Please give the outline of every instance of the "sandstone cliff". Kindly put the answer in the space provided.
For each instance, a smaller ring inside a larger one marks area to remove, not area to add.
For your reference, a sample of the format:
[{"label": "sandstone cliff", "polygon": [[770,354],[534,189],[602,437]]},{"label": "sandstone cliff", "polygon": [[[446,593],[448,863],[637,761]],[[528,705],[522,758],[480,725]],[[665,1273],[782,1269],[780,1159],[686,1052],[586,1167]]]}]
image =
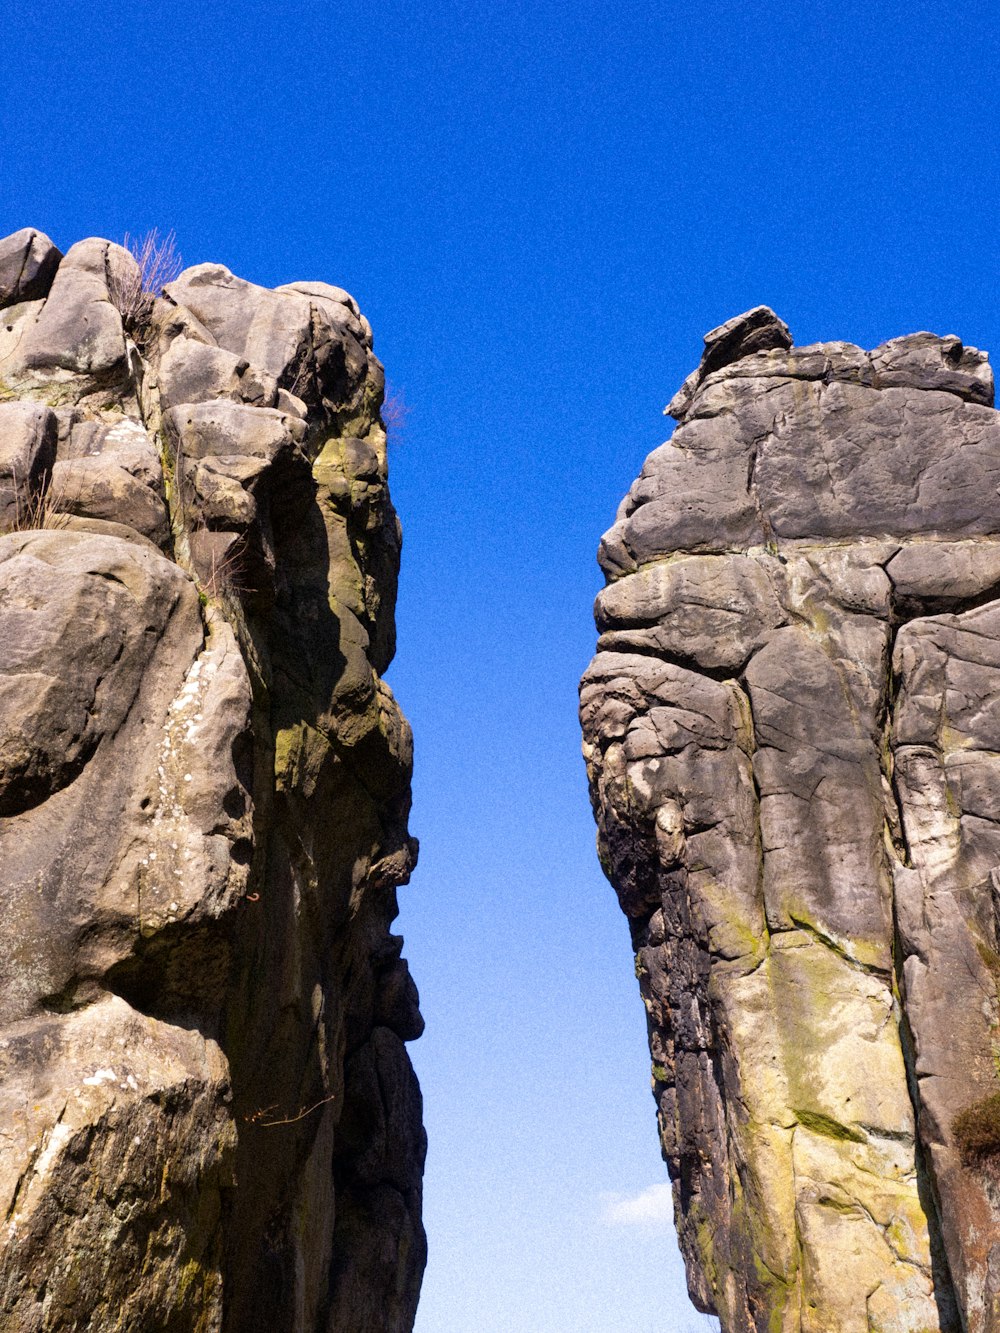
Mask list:
[{"label": "sandstone cliff", "polygon": [[0,242],[0,895],[5,921],[0,996],[0,1183],[5,1221],[0,1256],[0,1328],[7,1330],[401,1333],[411,1327],[425,1252],[419,1205],[424,1145],[419,1091],[403,1045],[422,1030],[415,990],[389,927],[417,850],[407,831],[412,735],[381,675],[392,657],[400,530],[387,493],[382,370],[371,349],[371,329],[345,291],[309,281],[267,291],[208,263],[187,270],[153,301],[130,254],[100,239],[83,240],[62,256],[45,236],[27,229]]},{"label": "sandstone cliff", "polygon": [[955,339],[916,333],[868,352],[843,342],[797,348],[773,312],[760,307],[708,334],[702,363],[667,409],[680,422],[671,439],[650,455],[600,547],[607,585],[597,599],[598,651],[582,682],[582,722],[601,859],[629,920],[648,1025],[661,1143],[674,1185],[677,1224],[692,1296],[700,1309],[719,1312],[724,1330],[841,1331],[1000,1330],[1000,484],[1000,428],[986,356]]}]

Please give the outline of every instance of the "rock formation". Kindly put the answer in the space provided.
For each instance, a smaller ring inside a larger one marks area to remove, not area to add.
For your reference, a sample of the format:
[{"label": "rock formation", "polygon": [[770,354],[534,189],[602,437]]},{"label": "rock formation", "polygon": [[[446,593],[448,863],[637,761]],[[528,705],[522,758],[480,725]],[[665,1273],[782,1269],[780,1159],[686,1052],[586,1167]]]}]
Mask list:
[{"label": "rock formation", "polygon": [[411,1328],[425,1252],[419,1205],[424,1145],[419,1091],[403,1045],[421,1032],[416,993],[389,927],[417,850],[407,831],[412,735],[381,676],[392,657],[400,533],[387,491],[382,369],[372,352],[371,329],[348,294],[318,281],[264,290],[211,263],[189,269],[154,299],[130,253],[101,239],[83,240],[62,256],[45,236],[27,229],[0,242],[0,891],[6,927],[0,990],[0,1183],[5,1221],[0,1256],[0,1329],[6,1332],[171,1330],[175,1333],[400,1333]]},{"label": "rock formation", "polygon": [[699,1309],[719,1313],[724,1330],[902,1333],[1000,1330],[1000,425],[987,356],[953,338],[916,333],[867,352],[845,342],[795,348],[782,321],[760,307],[709,333],[701,364],[668,407],[679,423],[671,439],[651,453],[600,547],[607,585],[597,598],[598,651],[582,682],[582,724],[601,859],[630,923],[649,1035],[661,1143],[671,1176],[690,1293]]}]

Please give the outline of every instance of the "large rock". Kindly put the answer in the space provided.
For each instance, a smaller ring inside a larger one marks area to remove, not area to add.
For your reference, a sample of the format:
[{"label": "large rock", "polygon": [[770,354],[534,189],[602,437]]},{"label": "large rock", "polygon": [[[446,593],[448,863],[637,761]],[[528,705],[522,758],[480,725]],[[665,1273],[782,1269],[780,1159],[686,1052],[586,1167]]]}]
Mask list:
[{"label": "large rock", "polygon": [[112,244],[94,237],[74,244],[60,263],[50,290],[33,320],[28,321],[20,345],[13,355],[10,370],[38,371],[50,375],[61,370],[92,377],[99,381],[113,377],[122,367],[126,353],[122,315],[113,302],[109,284],[109,268],[112,262],[134,264],[127,252],[116,246],[111,257]]},{"label": "large rock", "polygon": [[132,261],[107,241],[82,241],[60,262],[31,231],[0,244],[0,297],[11,298],[0,346],[0,886],[7,949],[0,975],[0,1106],[5,1136],[0,1162],[0,1331],[39,1333],[154,1329],[227,1333],[405,1333],[412,1325],[426,1249],[420,1217],[424,1141],[420,1095],[404,1046],[423,1029],[415,989],[391,924],[417,852],[407,830],[413,740],[382,674],[391,657],[400,529],[388,497],[381,368],[352,299],[318,282],[275,293],[226,276],[192,312],[174,299],[144,300],[122,320],[114,274]]},{"label": "large rock", "polygon": [[187,270],[166,288],[168,296],[189,310],[223,350],[239,356],[297,396],[325,402],[328,410],[342,423],[364,409],[373,390],[382,391],[371,355],[371,329],[361,318],[355,301],[340,289],[323,283],[289,284],[271,291],[241,280],[220,265],[203,264]]},{"label": "large rock", "polygon": [[45,297],[48,292],[62,256],[60,252],[46,235],[28,227],[0,240],[0,308]]},{"label": "large rock", "polygon": [[629,921],[648,1024],[661,1143],[674,1185],[677,1223],[694,1303],[719,1314],[726,1333],[1000,1331],[1000,606],[1000,424],[987,357],[953,338],[919,333],[868,352],[843,342],[795,349],[781,320],[760,306],[708,334],[703,361],[669,406],[679,423],[672,438],[650,455],[600,547],[607,585],[597,599],[598,653],[581,682],[581,718],[601,859]]}]

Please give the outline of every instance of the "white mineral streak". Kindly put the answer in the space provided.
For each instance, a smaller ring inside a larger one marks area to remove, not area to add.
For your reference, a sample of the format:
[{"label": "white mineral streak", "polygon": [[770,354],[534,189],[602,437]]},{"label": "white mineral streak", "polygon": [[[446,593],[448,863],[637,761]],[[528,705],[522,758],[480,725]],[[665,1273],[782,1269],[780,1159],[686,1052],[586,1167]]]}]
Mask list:
[{"label": "white mineral streak", "polygon": [[43,1147],[36,1158],[33,1167],[34,1174],[39,1177],[44,1177],[58,1154],[72,1136],[72,1130],[70,1126],[60,1121],[45,1136]]},{"label": "white mineral streak", "polygon": [[97,1087],[104,1083],[113,1083],[117,1080],[113,1069],[107,1068],[96,1070],[93,1075],[84,1078],[83,1083],[88,1086],[92,1086]]}]

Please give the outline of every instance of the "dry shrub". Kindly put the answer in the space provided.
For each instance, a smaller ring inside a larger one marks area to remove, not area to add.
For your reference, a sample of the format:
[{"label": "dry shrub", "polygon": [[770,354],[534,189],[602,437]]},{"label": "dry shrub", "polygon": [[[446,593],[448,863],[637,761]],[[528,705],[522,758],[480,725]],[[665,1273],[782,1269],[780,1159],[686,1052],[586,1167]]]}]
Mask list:
[{"label": "dry shrub", "polygon": [[11,479],[13,487],[13,514],[0,521],[0,535],[50,528],[59,528],[66,524],[68,516],[59,509],[59,498],[51,485],[51,474],[46,471],[38,488],[32,488],[28,478],[19,478],[16,466],[11,468]]},{"label": "dry shrub", "polygon": [[131,268],[109,256],[108,286],[110,299],[121,315],[126,330],[139,342],[151,318],[155,298],[161,294],[166,285],[176,279],[182,269],[182,259],[176,248],[176,236],[172,230],[162,237],[155,227],[137,239],[125,234],[123,245],[136,261],[136,268]]},{"label": "dry shrub", "polygon": [[248,544],[246,534],[239,534],[222,555],[213,548],[209,560],[208,567],[198,579],[200,589],[209,600],[224,601],[228,598],[240,599],[245,595],[257,591],[249,583],[247,574]]},{"label": "dry shrub", "polygon": [[385,397],[381,410],[381,417],[386,433],[387,442],[391,444],[399,444],[405,433],[406,423],[412,409],[405,403],[401,392],[387,386]]}]

